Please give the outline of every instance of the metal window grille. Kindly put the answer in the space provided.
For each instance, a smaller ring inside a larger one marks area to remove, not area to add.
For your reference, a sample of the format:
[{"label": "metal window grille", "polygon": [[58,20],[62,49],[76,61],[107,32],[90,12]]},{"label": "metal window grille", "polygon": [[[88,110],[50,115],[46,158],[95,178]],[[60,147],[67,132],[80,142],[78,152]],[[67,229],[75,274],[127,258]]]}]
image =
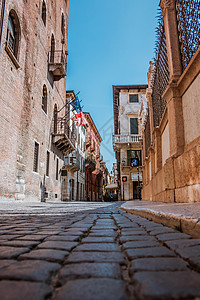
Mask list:
[{"label": "metal window grille", "polygon": [[34,147],[34,153],[33,166],[33,170],[34,172],[38,172],[38,166],[39,152],[39,145],[36,141]]}]

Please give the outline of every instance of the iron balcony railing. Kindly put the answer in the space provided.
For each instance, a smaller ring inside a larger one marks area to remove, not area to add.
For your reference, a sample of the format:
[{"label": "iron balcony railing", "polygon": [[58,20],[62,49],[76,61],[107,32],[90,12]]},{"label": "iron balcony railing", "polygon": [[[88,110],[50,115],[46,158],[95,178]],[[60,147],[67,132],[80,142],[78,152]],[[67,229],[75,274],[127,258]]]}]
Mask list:
[{"label": "iron balcony railing", "polygon": [[85,167],[95,170],[96,166],[96,162],[92,154],[93,153],[88,153],[86,157],[85,163]]},{"label": "iron balcony railing", "polygon": [[54,126],[53,131],[54,135],[62,135],[62,134],[66,135],[69,140],[70,140],[74,147],[75,147],[76,136],[75,135],[70,128],[64,116],[64,118],[59,117],[61,118],[55,118],[54,121]]},{"label": "iron balcony railing", "polygon": [[48,54],[48,65],[49,73],[50,71],[53,75],[55,81],[57,81],[66,76],[67,64],[67,57],[64,51],[60,50],[55,50],[57,51],[50,51]]},{"label": "iron balcony railing", "polygon": [[49,51],[48,54],[48,63],[53,64],[61,64],[65,66],[65,71],[66,69],[67,61],[67,57],[64,51],[62,50],[56,50],[54,51]]},{"label": "iron balcony railing", "polygon": [[73,154],[67,157],[65,157],[64,162],[65,166],[70,167],[77,169],[80,169],[80,161],[79,156],[74,153]]}]

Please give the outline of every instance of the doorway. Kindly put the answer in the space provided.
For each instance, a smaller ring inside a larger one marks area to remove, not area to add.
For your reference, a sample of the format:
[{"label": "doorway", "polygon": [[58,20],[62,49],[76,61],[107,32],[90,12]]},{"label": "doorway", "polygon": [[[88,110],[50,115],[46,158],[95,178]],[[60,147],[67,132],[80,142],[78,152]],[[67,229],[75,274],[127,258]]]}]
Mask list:
[{"label": "doorway", "polygon": [[133,198],[134,200],[139,199],[138,192],[138,181],[133,181]]}]

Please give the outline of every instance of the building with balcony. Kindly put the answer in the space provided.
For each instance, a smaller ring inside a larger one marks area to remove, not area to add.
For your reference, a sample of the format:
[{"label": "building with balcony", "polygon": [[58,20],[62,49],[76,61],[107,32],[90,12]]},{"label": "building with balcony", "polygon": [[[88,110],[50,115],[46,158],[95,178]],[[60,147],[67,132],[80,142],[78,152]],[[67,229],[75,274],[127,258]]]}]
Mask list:
[{"label": "building with balcony", "polygon": [[66,93],[66,58],[67,53],[69,0],[51,1],[42,0],[38,1],[9,0],[0,2],[0,78],[1,85],[0,94],[0,170],[0,197],[4,199],[10,198],[18,200],[42,201],[55,200],[62,200],[62,179],[61,172],[64,162],[64,157],[75,149],[74,139],[70,129],[67,124],[65,117]]},{"label": "building with balcony", "polygon": [[100,152],[100,148],[102,139],[91,116],[87,111],[86,113],[84,113],[87,122],[86,135],[86,149],[85,172],[85,190],[86,200],[91,201],[102,201],[103,197],[103,193],[102,189],[103,185],[103,174],[101,164],[103,158]]},{"label": "building with balcony", "polygon": [[[78,99],[74,91],[66,91],[66,102],[67,104],[65,108],[65,116],[67,128],[67,132],[66,137],[70,142],[66,141],[66,143],[70,149],[72,149],[72,152],[70,151],[66,152],[64,158],[64,164],[62,170],[63,175],[62,178],[62,201],[80,201],[85,200],[85,138],[85,125],[78,124],[76,121],[76,115],[81,112],[79,110],[79,104],[77,107],[73,105],[75,99]],[[81,113],[82,118],[84,118],[82,111]],[[71,146],[74,146],[73,150]],[[80,102],[77,100],[78,104]]]},{"label": "building with balcony", "polygon": [[113,96],[114,118],[113,148],[115,152],[117,161],[117,166],[115,167],[118,178],[118,183],[121,193],[121,199],[124,200],[138,199],[140,196],[140,189],[142,182],[142,160],[141,137],[141,132],[139,118],[139,112],[141,108],[141,103],[146,102],[146,85],[120,85],[118,86],[113,86]]}]

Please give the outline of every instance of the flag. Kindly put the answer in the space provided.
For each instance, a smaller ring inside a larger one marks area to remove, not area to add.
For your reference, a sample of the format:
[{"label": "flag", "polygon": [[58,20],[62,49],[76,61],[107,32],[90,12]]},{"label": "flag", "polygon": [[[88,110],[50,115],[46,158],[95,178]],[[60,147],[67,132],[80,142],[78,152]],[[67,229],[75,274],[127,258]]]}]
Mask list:
[{"label": "flag", "polygon": [[75,115],[76,126],[81,126],[82,122],[82,112],[80,112],[76,114]]},{"label": "flag", "polygon": [[73,109],[77,111],[77,112],[81,112],[81,107],[80,102],[78,96],[76,96],[76,98],[69,103],[72,105]]}]

